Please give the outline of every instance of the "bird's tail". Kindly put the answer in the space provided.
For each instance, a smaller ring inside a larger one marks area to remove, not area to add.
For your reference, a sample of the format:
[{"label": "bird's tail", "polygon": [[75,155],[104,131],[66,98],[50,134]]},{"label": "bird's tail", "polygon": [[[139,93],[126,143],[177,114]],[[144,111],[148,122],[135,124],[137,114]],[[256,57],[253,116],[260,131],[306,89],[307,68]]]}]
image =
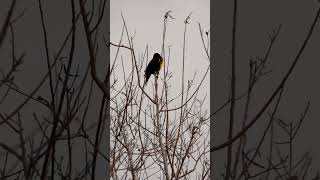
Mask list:
[{"label": "bird's tail", "polygon": [[147,85],[148,79],[149,79],[151,75],[147,74],[145,75],[145,79],[143,87],[145,87],[146,83]]}]

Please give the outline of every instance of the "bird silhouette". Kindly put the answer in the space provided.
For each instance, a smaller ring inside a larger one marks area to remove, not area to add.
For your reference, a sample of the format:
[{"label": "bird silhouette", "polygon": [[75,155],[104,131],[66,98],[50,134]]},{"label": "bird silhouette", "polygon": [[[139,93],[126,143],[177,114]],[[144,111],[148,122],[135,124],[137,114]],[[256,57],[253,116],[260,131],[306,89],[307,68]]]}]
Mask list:
[{"label": "bird silhouette", "polygon": [[159,72],[161,69],[163,65],[163,61],[164,61],[162,57],[161,57],[159,53],[155,53],[153,57],[147,66],[145,70],[145,85],[149,79],[151,75],[152,74],[156,76],[157,78],[159,73]]}]

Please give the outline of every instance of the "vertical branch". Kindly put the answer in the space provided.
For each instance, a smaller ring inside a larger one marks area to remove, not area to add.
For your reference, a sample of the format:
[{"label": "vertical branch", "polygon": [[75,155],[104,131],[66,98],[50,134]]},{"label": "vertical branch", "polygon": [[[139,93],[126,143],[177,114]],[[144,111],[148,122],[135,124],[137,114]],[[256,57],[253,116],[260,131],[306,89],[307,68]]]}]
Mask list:
[{"label": "vertical branch", "polygon": [[167,155],[169,155],[165,153],[164,147],[162,139],[162,130],[160,120],[159,102],[158,93],[158,76],[156,76],[155,79],[155,96],[156,114],[157,130],[157,134],[159,142],[162,156],[164,165],[164,174],[167,180],[168,178],[169,180],[168,164],[167,159]]},{"label": "vertical branch", "polygon": [[[49,155],[52,147],[52,172],[51,176],[53,179],[54,167],[54,155],[56,130],[58,125],[60,113],[61,113],[64,101],[66,92],[67,94],[67,87],[73,60],[73,58],[75,47],[76,24],[75,15],[74,0],[71,0],[72,8],[72,30],[71,47],[69,57],[65,78],[63,84],[62,91],[60,96],[58,109],[56,113],[55,110],[55,105],[53,105],[54,120],[49,142],[48,145],[45,155],[45,159],[43,165],[41,174],[41,178],[44,179],[46,174]],[[41,0],[39,0],[39,6],[42,12],[42,9],[40,4]],[[49,64],[49,71],[51,71],[50,66]],[[41,12],[41,17],[43,17],[43,12],[42,14]],[[54,102],[54,98],[52,98],[52,102]],[[50,74],[49,72],[49,76],[50,78]]]},{"label": "vertical branch", "polygon": [[[234,0],[233,19],[232,39],[232,48],[231,71],[231,97],[230,114],[229,127],[228,140],[232,140],[231,139],[233,135],[234,115],[235,111],[235,101],[236,81],[235,63],[236,55],[236,33],[237,27],[236,29],[237,21],[237,0]],[[231,175],[232,152],[232,145],[231,143],[228,147],[227,154],[227,159],[226,176],[225,180],[229,180],[229,179]]]},{"label": "vertical branch", "polygon": [[[69,163],[68,174],[68,179],[71,179],[72,175],[72,170],[73,166],[72,159],[72,148],[71,137],[70,128],[70,124],[69,122],[66,126],[67,130],[67,136],[68,152],[68,159]],[[72,110],[69,108],[71,107],[70,104],[71,98],[68,97],[68,93],[67,96],[67,119],[73,118],[72,117]]]},{"label": "vertical branch", "polygon": [[289,172],[288,173],[290,179],[292,176],[292,165],[293,161],[292,163],[293,159],[293,125],[291,121],[290,125],[289,136],[289,170],[288,170]]},{"label": "vertical branch", "polygon": [[68,144],[68,157],[69,165],[68,178],[71,179],[72,173],[73,164],[72,161],[72,148],[71,139],[70,128],[70,124],[68,124],[67,127],[67,134],[68,142],[67,140]]},{"label": "vertical branch", "polygon": [[189,23],[188,20],[190,19],[191,13],[189,13],[189,14],[185,20],[184,22],[185,24],[184,28],[183,43],[183,50],[182,67],[182,71],[181,88],[181,106],[182,106],[180,110],[180,118],[183,119],[183,111],[184,107],[183,109],[184,95],[184,76],[185,56],[185,52],[186,38],[187,24]]},{"label": "vertical branch", "polygon": [[[164,68],[164,85],[165,101],[165,106],[167,110],[168,108],[168,86],[167,81],[168,69],[167,65],[169,65],[169,55],[167,59],[165,53],[165,39],[167,30],[167,26],[168,18],[175,19],[170,15],[171,11],[167,11],[165,14],[163,23],[163,27],[162,46],[162,51],[161,55],[164,59],[163,66],[164,64],[163,70]],[[173,162],[174,161],[170,160],[169,147],[168,148],[169,140],[168,138],[169,134],[169,112],[166,111],[165,113],[165,117],[164,119],[166,124],[165,125],[165,134],[166,148],[166,152],[168,156],[169,162],[171,166],[171,172],[174,173]],[[169,49],[169,53],[170,55],[170,51]],[[174,157],[171,158],[174,159]]]},{"label": "vertical branch", "polygon": [[106,100],[106,96],[104,94],[101,102],[99,116],[99,120],[96,132],[95,139],[94,150],[92,164],[92,172],[91,179],[94,180],[95,180],[95,176],[96,162],[97,157],[99,148],[99,138],[102,125],[102,123],[104,116],[103,117],[104,108]]},{"label": "vertical branch", "polygon": [[[242,124],[242,128],[244,128],[245,127],[248,116],[249,106],[251,99],[251,95],[254,84],[255,73],[256,67],[255,67],[253,62],[250,60],[249,65],[250,69],[249,70],[248,91],[248,92],[245,105],[244,114],[244,118]],[[243,151],[245,144],[246,134],[242,134],[244,135],[240,137],[240,140],[237,149],[235,157],[235,161],[232,174],[235,177],[237,174],[238,165],[240,158],[240,153],[242,149]]]},{"label": "vertical branch", "polygon": [[[41,0],[38,0],[38,2],[40,13],[42,28],[44,36],[45,49],[46,53],[46,58],[48,71],[49,77],[49,82],[51,97],[51,103],[52,113],[54,117],[54,121],[56,121],[55,114],[55,97],[53,85],[52,74],[50,66],[51,66],[49,55],[48,45],[47,34],[46,28],[44,22],[43,11],[42,7]],[[41,178],[44,179],[47,171],[47,166],[51,149],[54,140],[53,138],[55,133],[52,131],[55,131],[56,127],[55,124],[52,130],[50,141],[47,149],[46,152],[45,158],[42,169]]]},{"label": "vertical branch", "polygon": [[54,92],[53,83],[52,74],[50,66],[51,66],[49,55],[49,51],[48,42],[47,33],[44,18],[43,11],[42,7],[41,0],[38,0],[38,2],[40,13],[42,28],[43,33],[44,37],[45,48],[46,56],[47,65],[49,76],[49,81],[51,97],[51,104],[53,113],[55,113],[55,96]]},{"label": "vertical branch", "polygon": [[28,168],[27,156],[27,152],[25,144],[25,140],[23,136],[23,128],[22,124],[21,117],[20,113],[18,113],[18,120],[19,132],[18,132],[20,140],[20,147],[22,152],[21,156],[23,161],[22,161],[24,173],[25,178],[28,179],[29,179]]},{"label": "vertical branch", "polygon": [[[183,46],[182,69],[182,75],[181,94],[180,115],[177,134],[173,152],[173,156],[172,163],[174,163],[174,158],[176,154],[176,152],[178,140],[180,137],[181,139],[180,134],[182,130],[183,124],[182,125],[183,118],[184,114],[183,116],[184,102],[184,72],[185,54],[185,50],[186,38],[187,24],[189,24],[188,20],[190,19],[191,13],[189,13],[189,14],[186,18],[184,22],[185,26],[184,27]],[[179,176],[180,175],[176,173],[175,176],[175,178],[178,178]]]},{"label": "vertical branch", "polygon": [[91,71],[91,75],[93,79],[101,91],[106,95],[109,100],[110,98],[109,91],[106,86],[99,78],[97,74],[96,65],[96,60],[94,50],[94,46],[92,40],[90,26],[89,22],[87,19],[87,13],[85,7],[84,1],[83,0],[79,0],[80,8],[81,13],[83,22],[84,28],[86,35],[87,42],[90,59],[89,59]]},{"label": "vertical branch", "polygon": [[[270,136],[269,145],[268,160],[269,158],[268,165],[268,169],[271,168],[272,164],[271,162],[272,162],[273,157],[274,145],[273,147],[274,143],[274,121],[272,121],[270,125]],[[270,175],[270,171],[268,171],[266,175],[266,180],[268,180]]]},{"label": "vertical branch", "polygon": [[6,18],[4,25],[2,27],[0,34],[0,49],[2,44],[2,43],[6,35],[10,22],[10,20],[12,16],[16,2],[16,0],[13,0],[12,2]]}]

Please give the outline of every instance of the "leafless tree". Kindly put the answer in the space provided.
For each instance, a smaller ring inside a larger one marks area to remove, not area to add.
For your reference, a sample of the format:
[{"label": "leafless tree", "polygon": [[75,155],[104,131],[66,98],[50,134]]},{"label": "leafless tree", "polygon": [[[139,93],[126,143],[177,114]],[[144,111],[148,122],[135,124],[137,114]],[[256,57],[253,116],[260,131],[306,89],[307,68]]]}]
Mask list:
[{"label": "leafless tree", "polygon": [[[261,57],[254,58],[249,60],[248,86],[243,95],[236,97],[236,89],[238,85],[237,75],[235,73],[237,65],[237,56],[236,52],[237,46],[238,12],[238,1],[234,0],[233,6],[232,37],[231,48],[232,46],[231,57],[231,70],[230,91],[230,96],[226,103],[217,108],[216,112],[224,108],[229,108],[229,112],[225,115],[229,117],[228,138],[222,144],[212,144],[210,150],[212,155],[226,148],[226,163],[225,170],[219,177],[218,172],[212,172],[213,177],[229,180],[232,179],[293,179],[310,179],[311,177],[309,170],[311,163],[311,157],[308,152],[298,161],[294,149],[294,142],[303,121],[304,121],[310,105],[310,101],[306,102],[306,106],[297,121],[293,120],[284,120],[280,118],[281,116],[279,110],[281,100],[286,88],[286,84],[288,80],[292,75],[314,31],[319,17],[320,9],[318,9],[303,41],[300,48],[288,69],[282,78],[278,80],[276,87],[270,95],[266,95],[266,100],[261,107],[252,108],[254,105],[252,96],[258,91],[256,86],[263,81],[264,76],[271,73],[271,69],[266,65],[270,63],[270,55],[273,49],[273,45],[278,39],[281,32],[281,25],[270,34],[266,53]],[[265,129],[253,137],[247,135],[249,131],[257,127],[258,122],[264,121],[266,118],[268,121],[265,125]],[[235,110],[236,107],[243,110],[241,118]],[[283,140],[281,134],[285,134],[288,139]],[[236,133],[236,124],[241,124]],[[248,111],[251,109],[258,109],[257,112]],[[317,174],[313,179],[319,179]],[[215,111],[212,116],[214,122]]]},{"label": "leafless tree", "polygon": [[[109,2],[105,0],[93,1],[71,0],[66,2],[69,8],[67,16],[69,29],[66,35],[60,36],[62,43],[57,47],[53,48],[51,43],[52,37],[47,27],[50,22],[46,19],[47,15],[46,2],[41,0],[37,1],[38,16],[40,20],[40,27],[38,34],[42,35],[45,58],[40,57],[38,61],[45,61],[47,70],[41,79],[31,92],[26,91],[25,88],[19,86],[20,82],[15,79],[22,75],[21,68],[28,52],[19,52],[22,50],[16,48],[19,41],[14,35],[21,30],[15,27],[23,23],[19,20],[24,18],[25,11],[18,7],[19,3],[14,0],[11,4],[1,29],[1,48],[12,48],[10,53],[12,61],[10,68],[2,66],[1,89],[1,102],[2,108],[18,96],[17,103],[6,112],[3,108],[0,112],[2,132],[6,134],[0,143],[1,147],[1,179],[99,179],[108,175],[109,157],[107,153],[109,132],[107,121],[109,114],[107,109],[110,97],[108,93],[109,77],[110,73],[107,62],[105,68],[105,77],[102,81],[98,76],[96,65],[98,55],[108,56],[108,50],[103,41],[97,41],[98,37],[107,35],[108,31],[102,31],[102,19],[107,19],[105,12]],[[84,56],[77,44],[77,39],[87,39],[87,51],[90,56]],[[100,98],[100,105],[92,104],[94,98]],[[97,171],[97,164],[104,166]],[[32,107],[33,112],[25,110]],[[2,58],[9,52],[3,52]],[[32,67],[37,71],[42,68]],[[84,32],[79,31],[81,28]]]},{"label": "leafless tree", "polygon": [[[111,67],[118,67],[111,76],[111,113],[112,122],[111,127],[111,174],[113,179],[152,179],[156,178],[167,179],[208,179],[209,175],[209,121],[207,112],[208,108],[204,106],[204,101],[207,97],[199,97],[199,90],[205,79],[208,75],[210,68],[209,64],[210,56],[208,52],[208,46],[204,44],[204,49],[203,53],[207,55],[203,62],[208,63],[207,68],[200,79],[200,83],[195,81],[195,77],[187,81],[185,79],[185,51],[187,31],[191,14],[188,15],[184,21],[185,26],[184,33],[182,65],[181,72],[170,68],[170,46],[167,50],[166,39],[166,35],[169,28],[168,21],[177,21],[171,16],[171,10],[165,13],[163,21],[163,28],[162,55],[165,60],[163,71],[161,71],[159,78],[155,77],[153,85],[149,82],[148,87],[144,83],[143,72],[145,62],[148,62],[148,48],[146,47],[145,52],[137,58],[134,46],[134,37],[129,34],[125,19],[122,15],[123,25],[121,37],[118,43],[109,43],[112,47],[116,48],[116,54]],[[182,73],[181,86],[181,92],[177,95],[170,95],[171,87],[172,73]],[[199,39],[205,40],[204,34],[199,24]],[[210,38],[207,34],[206,38]]]}]

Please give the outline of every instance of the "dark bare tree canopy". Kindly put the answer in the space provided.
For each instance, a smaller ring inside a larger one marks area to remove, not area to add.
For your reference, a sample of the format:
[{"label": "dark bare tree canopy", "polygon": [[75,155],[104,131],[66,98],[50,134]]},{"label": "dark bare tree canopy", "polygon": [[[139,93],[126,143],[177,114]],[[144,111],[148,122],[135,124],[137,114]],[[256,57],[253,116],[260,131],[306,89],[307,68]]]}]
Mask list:
[{"label": "dark bare tree canopy", "polygon": [[[317,147],[316,135],[306,139],[306,134],[313,132],[311,128],[306,128],[304,124],[318,128],[314,121],[317,116],[317,100],[308,98],[312,91],[292,84],[299,82],[310,83],[317,90],[317,78],[313,76],[308,78],[300,77],[319,69],[315,64],[308,68],[304,66],[305,59],[317,60],[312,53],[318,52],[317,37],[319,29],[320,2],[298,1],[229,1],[211,2],[211,14],[218,14],[212,18],[210,27],[203,26],[192,10],[184,13],[183,19],[175,18],[175,11],[168,9],[161,13],[161,18],[152,20],[162,25],[158,51],[150,51],[148,44],[142,52],[136,45],[139,31],[132,33],[136,26],[126,19],[131,13],[116,11],[121,17],[121,25],[115,34],[110,34],[110,11],[112,3],[108,0],[27,1],[19,0],[0,0],[0,179],[41,179],[95,180],[104,179],[165,179],[169,180],[188,179],[222,179],[226,180],[273,179],[289,180],[320,179],[312,148]],[[191,61],[204,65],[205,69],[188,71],[186,67],[195,68],[187,60],[194,57],[193,49],[201,51],[201,55]],[[190,30],[196,30],[200,47],[188,40]],[[175,39],[170,36],[172,23],[180,24],[181,28]],[[308,12],[303,20],[287,16],[304,10]],[[172,59],[172,50],[181,52],[181,58]],[[202,87],[210,81],[211,92],[204,92]],[[181,47],[172,45],[173,40],[181,42]],[[208,93],[210,93],[210,108],[206,105]],[[145,5],[137,11],[147,10],[149,4]],[[265,35],[251,33],[260,29]],[[291,30],[298,30],[293,36],[288,37]],[[180,62],[178,67],[171,66],[173,61]],[[116,37],[117,41],[111,41],[110,36]],[[270,17],[263,19],[264,12]],[[274,19],[271,13],[277,14]]]}]

